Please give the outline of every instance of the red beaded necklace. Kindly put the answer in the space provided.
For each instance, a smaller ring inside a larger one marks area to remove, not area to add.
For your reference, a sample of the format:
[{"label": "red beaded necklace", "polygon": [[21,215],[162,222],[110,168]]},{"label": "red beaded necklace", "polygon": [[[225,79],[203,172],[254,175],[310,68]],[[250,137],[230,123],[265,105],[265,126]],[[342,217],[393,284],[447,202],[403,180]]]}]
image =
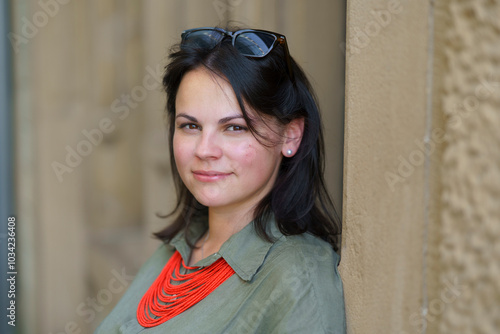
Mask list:
[{"label": "red beaded necklace", "polygon": [[[181,265],[188,269],[194,269],[198,268],[185,266],[179,251],[175,252],[165,266],[160,274],[142,298],[138,306],[137,313],[137,318],[140,325],[144,327],[153,327],[161,324],[176,316],[197,303],[207,296],[231,276],[234,274],[234,271],[222,257],[210,265],[189,274],[180,274]],[[172,284],[172,282],[182,282],[177,284]]]}]

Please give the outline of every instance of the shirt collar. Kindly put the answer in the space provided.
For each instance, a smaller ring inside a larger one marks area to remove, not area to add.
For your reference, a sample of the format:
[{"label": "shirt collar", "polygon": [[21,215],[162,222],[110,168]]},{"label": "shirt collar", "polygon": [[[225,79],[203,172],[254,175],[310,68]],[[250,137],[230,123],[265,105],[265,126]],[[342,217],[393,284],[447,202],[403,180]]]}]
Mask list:
[{"label": "shirt collar", "polygon": [[[219,251],[196,263],[196,266],[204,267],[208,266],[221,257],[223,257],[241,279],[247,281],[251,280],[261,266],[269,251],[274,242],[269,242],[260,237],[255,230],[254,221],[252,221],[241,230],[229,238],[221,247]],[[180,253],[185,263],[188,262],[191,251],[185,239],[185,233],[183,230],[173,238],[170,242]],[[207,225],[206,221],[197,221],[192,223],[190,227],[193,237],[193,243],[206,231]],[[275,241],[284,237],[279,230],[273,217],[267,222],[269,234],[274,237]]]}]

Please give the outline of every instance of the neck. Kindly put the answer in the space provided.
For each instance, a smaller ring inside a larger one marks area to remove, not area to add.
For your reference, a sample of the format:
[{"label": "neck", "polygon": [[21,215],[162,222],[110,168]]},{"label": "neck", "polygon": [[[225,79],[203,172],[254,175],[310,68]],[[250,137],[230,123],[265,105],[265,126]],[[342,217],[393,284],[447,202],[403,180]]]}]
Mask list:
[{"label": "neck", "polygon": [[240,209],[234,212],[217,210],[216,208],[209,208],[209,215],[208,219],[209,225],[209,235],[204,246],[204,251],[205,255],[214,253],[218,251],[224,242],[225,242],[233,235],[240,231],[253,220],[253,210],[242,214]]}]

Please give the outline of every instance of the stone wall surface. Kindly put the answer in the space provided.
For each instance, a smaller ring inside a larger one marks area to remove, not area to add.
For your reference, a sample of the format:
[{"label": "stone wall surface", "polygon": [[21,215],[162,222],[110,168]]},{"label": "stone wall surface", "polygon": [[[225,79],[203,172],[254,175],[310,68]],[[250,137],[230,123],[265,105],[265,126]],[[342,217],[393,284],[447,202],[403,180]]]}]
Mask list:
[{"label": "stone wall surface", "polygon": [[416,1],[360,1],[348,1],[347,22],[346,94],[344,181],[344,229],[341,270],[344,281],[349,333],[399,333],[404,330],[410,331],[409,317],[421,306],[422,284],[422,250],[425,214],[424,210],[425,176],[422,168],[412,167],[404,176],[397,173],[402,160],[413,159],[414,151],[421,167],[425,157],[416,150],[415,141],[422,141],[425,135],[426,113],[427,54],[428,36],[414,31],[427,31],[428,3]]},{"label": "stone wall surface", "polygon": [[400,0],[348,1],[347,20],[346,107],[344,178],[344,233],[341,269],[344,280],[349,329],[349,333],[498,333],[500,329],[500,245],[500,111],[500,1],[472,0],[401,1]]},{"label": "stone wall surface", "polygon": [[442,204],[440,223],[442,227],[442,240],[439,246],[440,273],[439,278],[442,293],[447,293],[446,297],[429,304],[429,310],[441,317],[435,333],[499,333],[500,327],[500,127],[500,1],[455,1],[439,1],[437,8],[449,23],[436,33],[443,36],[435,57],[443,57],[444,66],[440,78],[442,90],[437,98],[441,99],[444,124],[446,134],[441,167],[442,191],[440,195]]}]

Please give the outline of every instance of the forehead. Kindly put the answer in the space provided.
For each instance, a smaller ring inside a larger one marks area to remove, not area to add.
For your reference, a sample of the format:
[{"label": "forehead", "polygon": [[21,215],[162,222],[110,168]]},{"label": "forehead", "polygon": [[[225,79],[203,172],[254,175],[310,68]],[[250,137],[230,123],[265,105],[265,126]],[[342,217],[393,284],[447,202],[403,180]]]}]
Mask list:
[{"label": "forehead", "polygon": [[215,74],[204,68],[197,68],[186,73],[182,79],[176,97],[176,111],[182,110],[184,112],[190,111],[197,113],[201,111],[212,111],[210,114],[214,112],[234,112],[241,113],[234,91],[226,79]]}]

